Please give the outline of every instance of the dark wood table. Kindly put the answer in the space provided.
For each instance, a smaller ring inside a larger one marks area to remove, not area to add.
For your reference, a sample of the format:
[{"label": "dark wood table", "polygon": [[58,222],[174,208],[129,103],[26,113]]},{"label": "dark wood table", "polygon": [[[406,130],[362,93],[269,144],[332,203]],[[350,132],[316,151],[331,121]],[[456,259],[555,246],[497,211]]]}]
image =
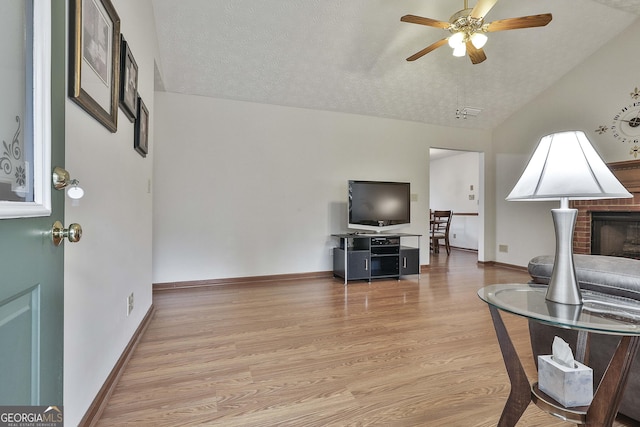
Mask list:
[{"label": "dark wood table", "polygon": [[[640,305],[638,301],[610,296],[582,290],[584,304],[579,306],[560,304],[545,300],[547,287],[543,285],[525,284],[502,284],[486,286],[478,291],[478,296],[488,304],[505,365],[511,384],[511,390],[498,424],[499,427],[515,426],[531,401],[543,410],[562,419],[589,427],[612,427],[625,388],[630,368],[640,344]],[[575,359],[582,362],[586,353],[590,333],[597,333],[621,336],[621,340],[595,393],[592,403],[585,407],[566,408],[538,389],[537,383],[530,383],[500,315],[501,311],[511,313],[535,321],[565,328],[578,330],[578,343]]]}]

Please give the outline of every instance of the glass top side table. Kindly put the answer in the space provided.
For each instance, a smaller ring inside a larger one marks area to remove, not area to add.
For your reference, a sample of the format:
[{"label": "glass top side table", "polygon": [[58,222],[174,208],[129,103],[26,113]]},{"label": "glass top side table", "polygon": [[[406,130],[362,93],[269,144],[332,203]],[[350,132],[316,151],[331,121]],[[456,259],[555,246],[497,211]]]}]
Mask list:
[{"label": "glass top side table", "polygon": [[[511,384],[511,391],[502,413],[498,426],[515,426],[531,401],[544,410],[565,420],[588,426],[611,426],[615,418],[626,383],[630,367],[640,344],[640,302],[583,290],[582,294],[584,302],[582,306],[559,304],[545,300],[547,286],[527,284],[502,284],[486,286],[478,291],[478,296],[488,304],[505,365]],[[579,335],[576,359],[583,361],[589,333],[598,333],[623,336],[595,393],[591,405],[587,407],[566,408],[539,390],[536,383],[530,384],[500,315],[500,311],[511,313],[527,319],[560,327],[579,330]]]}]

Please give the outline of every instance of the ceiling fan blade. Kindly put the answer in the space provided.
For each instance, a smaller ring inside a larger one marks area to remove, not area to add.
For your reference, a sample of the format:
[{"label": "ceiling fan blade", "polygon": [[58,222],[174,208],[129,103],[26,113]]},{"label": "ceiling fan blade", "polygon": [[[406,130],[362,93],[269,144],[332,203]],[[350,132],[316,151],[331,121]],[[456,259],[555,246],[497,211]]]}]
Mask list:
[{"label": "ceiling fan blade", "polygon": [[402,22],[414,23],[444,29],[449,29],[450,23],[427,18],[414,15],[406,15],[401,18]]},{"label": "ceiling fan blade", "polygon": [[466,41],[466,47],[467,53],[470,59],[473,64],[479,64],[487,59],[486,55],[483,50],[484,49],[479,49],[475,48],[475,47],[471,41]]},{"label": "ceiling fan blade", "polygon": [[545,14],[533,15],[516,18],[511,18],[494,21],[488,24],[487,32],[491,32],[525,28],[546,26],[552,19],[552,15],[550,12]]},{"label": "ceiling fan blade", "polygon": [[497,2],[497,0],[478,0],[478,1],[470,14],[471,18],[479,19],[483,18],[493,7]]},{"label": "ceiling fan blade", "polygon": [[411,56],[407,58],[407,61],[413,61],[420,58],[430,52],[447,43],[447,39],[445,38],[444,38],[432,44]]}]

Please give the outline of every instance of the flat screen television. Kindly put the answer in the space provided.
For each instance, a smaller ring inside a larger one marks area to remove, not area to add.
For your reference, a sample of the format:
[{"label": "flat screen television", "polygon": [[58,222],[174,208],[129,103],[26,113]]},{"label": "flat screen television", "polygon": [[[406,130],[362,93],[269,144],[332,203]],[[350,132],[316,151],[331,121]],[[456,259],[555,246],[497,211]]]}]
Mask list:
[{"label": "flat screen television", "polygon": [[381,232],[399,228],[410,224],[410,184],[401,182],[362,181],[351,180],[348,183],[348,229],[354,229]]}]

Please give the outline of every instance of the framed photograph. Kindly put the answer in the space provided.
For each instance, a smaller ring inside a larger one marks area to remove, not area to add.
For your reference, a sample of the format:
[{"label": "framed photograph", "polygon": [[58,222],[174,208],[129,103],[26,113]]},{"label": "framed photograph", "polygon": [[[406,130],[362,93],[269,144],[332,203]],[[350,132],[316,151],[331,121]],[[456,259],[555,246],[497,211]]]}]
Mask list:
[{"label": "framed photograph", "polygon": [[138,96],[137,101],[138,106],[137,117],[134,127],[134,149],[145,158],[148,153],[148,140],[149,118],[149,112],[141,98]]},{"label": "framed photograph", "polygon": [[131,122],[134,122],[137,116],[138,82],[138,66],[124,37],[122,35],[120,46],[121,57],[120,58],[120,88],[119,105]]},{"label": "framed photograph", "polygon": [[120,46],[120,19],[110,0],[70,0],[70,14],[69,85],[69,96],[79,105],[103,125],[112,132],[116,132],[118,111]]}]

